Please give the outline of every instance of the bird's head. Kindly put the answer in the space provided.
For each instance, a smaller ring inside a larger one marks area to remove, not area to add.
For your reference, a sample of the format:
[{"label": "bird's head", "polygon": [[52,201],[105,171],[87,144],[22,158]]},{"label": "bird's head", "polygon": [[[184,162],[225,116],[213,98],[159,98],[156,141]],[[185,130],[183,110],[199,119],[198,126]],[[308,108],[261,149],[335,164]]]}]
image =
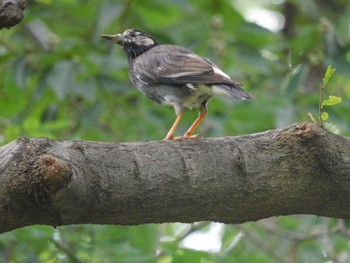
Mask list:
[{"label": "bird's head", "polygon": [[133,29],[128,29],[122,33],[113,35],[106,35],[104,34],[100,37],[105,38],[110,40],[122,46],[124,50],[127,54],[129,58],[134,58],[155,46],[158,45],[157,43],[152,37],[145,33],[141,31]]}]

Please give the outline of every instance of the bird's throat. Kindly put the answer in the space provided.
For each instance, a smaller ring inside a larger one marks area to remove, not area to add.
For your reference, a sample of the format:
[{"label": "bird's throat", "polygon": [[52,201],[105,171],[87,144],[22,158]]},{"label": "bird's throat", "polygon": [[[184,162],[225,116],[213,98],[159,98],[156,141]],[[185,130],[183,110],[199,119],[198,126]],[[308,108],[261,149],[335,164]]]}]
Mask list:
[{"label": "bird's throat", "polygon": [[151,46],[147,46],[143,45],[133,46],[125,45],[123,48],[125,52],[126,53],[128,58],[129,64],[131,64],[134,59],[140,55],[151,49],[155,45]]}]

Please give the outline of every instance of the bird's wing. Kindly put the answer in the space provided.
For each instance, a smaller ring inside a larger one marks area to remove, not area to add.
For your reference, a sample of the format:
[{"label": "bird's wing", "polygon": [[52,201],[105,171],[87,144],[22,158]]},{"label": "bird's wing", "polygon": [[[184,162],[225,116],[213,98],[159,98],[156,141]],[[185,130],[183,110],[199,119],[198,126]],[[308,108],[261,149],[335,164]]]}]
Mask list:
[{"label": "bird's wing", "polygon": [[146,83],[157,83],[180,84],[194,83],[215,84],[225,84],[237,86],[241,86],[241,84],[233,80],[231,80],[229,76],[223,72],[214,64],[210,60],[201,57],[187,49],[179,46],[167,45],[158,46],[141,55],[137,60],[135,60],[133,68],[137,78]]}]

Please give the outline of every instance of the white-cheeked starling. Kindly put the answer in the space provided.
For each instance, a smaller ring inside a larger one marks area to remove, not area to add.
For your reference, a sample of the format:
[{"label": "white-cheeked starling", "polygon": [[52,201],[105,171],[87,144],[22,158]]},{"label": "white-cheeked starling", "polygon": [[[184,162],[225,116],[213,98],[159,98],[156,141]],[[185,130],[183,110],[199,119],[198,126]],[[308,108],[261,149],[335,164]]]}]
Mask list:
[{"label": "white-cheeked starling", "polygon": [[[160,104],[173,106],[177,117],[173,125],[164,140],[197,138],[199,135],[193,135],[194,131],[207,115],[207,104],[214,95],[226,95],[241,100],[247,100],[255,98],[241,88],[242,84],[232,79],[208,59],[200,56],[183,46],[164,44],[158,44],[156,40],[147,34],[138,30],[129,29],[120,34],[110,35],[101,35],[101,37],[108,39],[122,46],[127,55],[130,68],[129,77],[133,85],[152,100]],[[192,109],[199,107],[199,116],[185,134],[181,137],[175,137],[174,133],[184,113],[184,108]]]}]

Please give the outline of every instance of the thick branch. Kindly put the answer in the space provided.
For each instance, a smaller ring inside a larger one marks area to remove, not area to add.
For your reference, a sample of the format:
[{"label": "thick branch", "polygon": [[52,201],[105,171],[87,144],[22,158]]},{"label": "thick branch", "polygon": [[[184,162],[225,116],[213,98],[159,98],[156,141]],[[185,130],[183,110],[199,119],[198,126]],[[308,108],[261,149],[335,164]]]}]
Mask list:
[{"label": "thick branch", "polygon": [[27,1],[25,0],[0,0],[0,29],[5,28],[9,28],[19,23],[23,18],[23,11],[26,7],[27,5]]},{"label": "thick branch", "polygon": [[350,218],[350,203],[347,197],[350,193],[350,139],[338,136],[310,124],[304,124],[245,136],[179,141],[163,141],[124,143],[80,142],[66,141],[60,142],[44,138],[36,139],[19,139],[0,148],[0,232],[4,232],[17,228],[34,224],[60,225],[93,223],[98,224],[135,224],[169,222],[218,221],[228,223],[239,223],[273,216],[295,214],[311,214],[341,218]]}]

